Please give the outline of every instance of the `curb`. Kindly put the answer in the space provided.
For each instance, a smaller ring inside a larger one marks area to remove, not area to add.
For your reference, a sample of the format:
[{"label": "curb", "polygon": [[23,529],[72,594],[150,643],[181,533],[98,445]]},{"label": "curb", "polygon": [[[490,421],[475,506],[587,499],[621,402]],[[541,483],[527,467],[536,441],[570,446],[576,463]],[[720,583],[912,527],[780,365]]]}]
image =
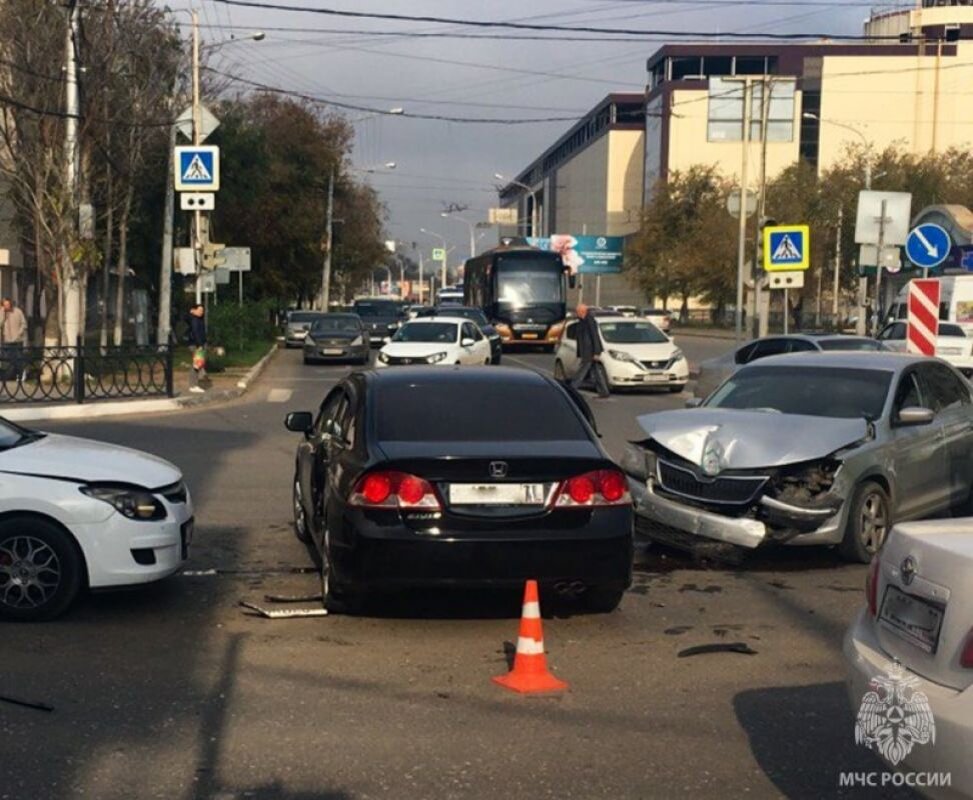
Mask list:
[{"label": "curb", "polygon": [[249,386],[262,372],[278,348],[277,342],[237,384],[236,388],[171,398],[144,400],[132,400],[116,402],[96,402],[92,404],[25,407],[5,409],[0,408],[0,416],[13,422],[97,418],[175,411],[233,399],[245,394]]}]

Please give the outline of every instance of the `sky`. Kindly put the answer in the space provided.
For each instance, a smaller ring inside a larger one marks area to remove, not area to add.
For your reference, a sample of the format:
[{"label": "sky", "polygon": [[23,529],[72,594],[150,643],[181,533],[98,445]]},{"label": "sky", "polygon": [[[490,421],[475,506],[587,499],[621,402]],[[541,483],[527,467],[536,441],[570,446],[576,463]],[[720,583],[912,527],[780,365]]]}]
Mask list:
[{"label": "sky", "polygon": [[[516,31],[419,22],[361,19],[229,5],[218,0],[192,0],[199,10],[203,40],[214,43],[260,30],[267,35],[261,42],[241,40],[212,51],[210,65],[246,80],[356,106],[378,109],[402,108],[406,113],[501,119],[581,117],[611,91],[644,91],[646,60],[669,39],[657,37],[623,41],[564,41],[570,34],[534,34],[554,37],[549,41],[473,38],[385,36],[390,32],[518,36]],[[345,111],[357,130],[351,164],[377,189],[388,210],[387,233],[408,251],[414,241],[427,252],[438,241],[420,231],[421,227],[442,235],[465,258],[470,229],[461,222],[439,216],[446,205],[467,206],[460,215],[474,222],[485,220],[489,207],[497,205],[495,172],[513,178],[573,124],[567,120],[514,125],[472,124]],[[895,4],[854,0],[562,0],[494,0],[488,4],[453,0],[248,0],[257,3],[422,16],[703,33],[787,33],[858,34],[870,7]],[[170,8],[189,8],[190,0],[168,0]],[[173,17],[182,24],[189,15],[177,14]],[[385,170],[386,162],[396,162],[395,170]]]}]

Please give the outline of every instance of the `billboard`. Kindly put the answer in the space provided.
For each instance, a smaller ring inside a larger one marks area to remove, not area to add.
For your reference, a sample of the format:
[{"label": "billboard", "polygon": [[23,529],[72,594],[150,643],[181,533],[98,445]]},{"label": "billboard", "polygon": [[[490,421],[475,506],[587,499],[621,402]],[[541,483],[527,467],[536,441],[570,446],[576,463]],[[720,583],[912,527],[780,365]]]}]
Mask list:
[{"label": "billboard", "polygon": [[612,274],[622,272],[624,237],[618,236],[607,236],[560,234],[555,234],[548,237],[531,237],[527,239],[529,245],[560,253],[564,264],[569,267],[572,273],[589,274]]}]

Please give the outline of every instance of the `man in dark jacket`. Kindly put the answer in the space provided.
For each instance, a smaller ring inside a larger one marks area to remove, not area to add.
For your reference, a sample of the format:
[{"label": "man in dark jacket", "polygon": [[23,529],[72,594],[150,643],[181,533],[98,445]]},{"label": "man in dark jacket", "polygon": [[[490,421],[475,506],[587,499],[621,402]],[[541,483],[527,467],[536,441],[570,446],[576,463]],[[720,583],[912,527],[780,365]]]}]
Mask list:
[{"label": "man in dark jacket", "polygon": [[192,363],[189,379],[189,391],[195,393],[201,393],[205,391],[199,384],[200,378],[205,376],[206,338],[205,310],[203,304],[194,304],[190,309],[187,317],[188,329],[187,339],[190,348]]},{"label": "man in dark jacket", "polygon": [[596,389],[600,398],[608,398],[610,394],[605,373],[599,362],[603,349],[597,322],[584,303],[577,305],[576,312],[579,321],[576,326],[577,332],[577,352],[580,362],[578,370],[571,383],[576,389],[580,388],[591,376],[594,380]]}]

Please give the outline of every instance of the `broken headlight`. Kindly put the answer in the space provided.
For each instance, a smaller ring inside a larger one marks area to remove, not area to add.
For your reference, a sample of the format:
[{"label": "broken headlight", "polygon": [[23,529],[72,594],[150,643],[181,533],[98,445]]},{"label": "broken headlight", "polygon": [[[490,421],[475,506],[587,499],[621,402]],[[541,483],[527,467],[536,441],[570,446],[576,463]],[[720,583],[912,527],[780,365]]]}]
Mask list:
[{"label": "broken headlight", "polygon": [[840,463],[832,458],[810,464],[802,464],[780,469],[771,479],[772,495],[779,501],[797,506],[816,505],[831,491]]},{"label": "broken headlight", "polygon": [[633,443],[628,443],[623,452],[619,465],[624,472],[631,477],[644,482],[651,476],[655,475],[656,469],[657,457],[655,453]]}]

